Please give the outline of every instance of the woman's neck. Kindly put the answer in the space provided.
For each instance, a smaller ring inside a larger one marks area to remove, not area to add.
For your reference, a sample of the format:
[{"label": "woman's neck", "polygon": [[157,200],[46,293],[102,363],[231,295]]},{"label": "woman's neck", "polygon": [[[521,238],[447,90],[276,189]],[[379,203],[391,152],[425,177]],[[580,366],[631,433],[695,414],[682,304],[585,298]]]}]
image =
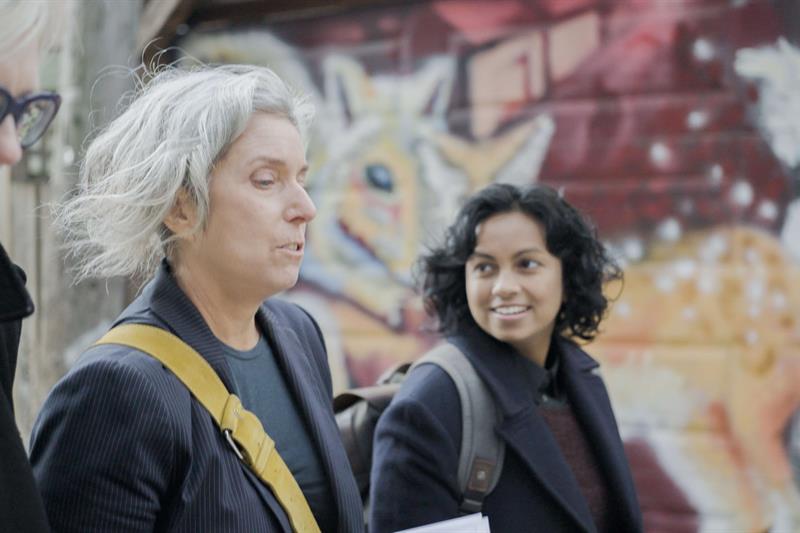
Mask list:
[{"label": "woman's neck", "polygon": [[255,322],[255,315],[261,303],[259,300],[248,301],[231,291],[229,287],[222,287],[201,269],[180,263],[173,271],[179,286],[198,310],[214,335],[225,344],[235,349],[245,351],[253,348],[258,341],[260,335]]}]

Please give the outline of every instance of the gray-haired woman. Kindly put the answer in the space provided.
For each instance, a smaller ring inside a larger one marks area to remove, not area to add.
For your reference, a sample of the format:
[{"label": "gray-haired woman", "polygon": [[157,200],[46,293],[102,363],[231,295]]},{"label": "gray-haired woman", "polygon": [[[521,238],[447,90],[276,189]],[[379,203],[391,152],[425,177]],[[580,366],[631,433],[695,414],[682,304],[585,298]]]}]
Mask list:
[{"label": "gray-haired woman", "polygon": [[[171,332],[200,353],[223,382],[264,425],[301,490],[321,531],[359,531],[363,528],[360,499],[332,416],[330,376],[322,337],[314,320],[303,309],[270,297],[295,285],[304,250],[306,228],[316,211],[304,188],[306,172],[305,134],[314,109],[269,69],[245,65],[191,70],[169,69],[156,76],[120,115],[90,144],[83,164],[79,192],[62,207],[59,219],[80,264],[80,277],[156,275],[115,323],[144,323]],[[33,429],[31,459],[52,524],[60,531],[290,531],[294,523],[279,493],[262,484],[237,456],[239,450],[185,386],[157,360],[133,348],[110,344],[91,347],[51,392]]]}]

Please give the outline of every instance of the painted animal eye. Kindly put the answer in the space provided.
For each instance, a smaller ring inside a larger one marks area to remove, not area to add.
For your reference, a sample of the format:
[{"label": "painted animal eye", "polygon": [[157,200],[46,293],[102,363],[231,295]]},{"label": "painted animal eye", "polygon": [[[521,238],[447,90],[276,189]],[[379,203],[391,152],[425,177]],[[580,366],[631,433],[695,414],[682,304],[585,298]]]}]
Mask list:
[{"label": "painted animal eye", "polygon": [[385,165],[379,164],[366,165],[365,174],[368,183],[375,188],[387,192],[392,192],[393,188],[393,177],[391,172]]}]

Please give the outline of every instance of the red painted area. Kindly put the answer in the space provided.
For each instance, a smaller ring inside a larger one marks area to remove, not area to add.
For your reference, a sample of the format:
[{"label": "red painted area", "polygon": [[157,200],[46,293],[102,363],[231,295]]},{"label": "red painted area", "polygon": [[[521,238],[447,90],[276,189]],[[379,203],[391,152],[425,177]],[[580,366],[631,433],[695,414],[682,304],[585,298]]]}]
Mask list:
[{"label": "red painted area", "polygon": [[[724,0],[687,0],[664,2],[633,0],[594,0],[500,1],[449,0],[414,4],[408,7],[365,10],[356,16],[324,18],[307,23],[289,23],[279,29],[284,39],[302,48],[330,45],[342,46],[374,73],[411,72],[434,54],[454,53],[460,64],[452,101],[451,124],[454,133],[470,137],[470,118],[475,111],[468,97],[468,65],[472,58],[528,31],[542,31],[548,44],[547,29],[590,12],[600,16],[600,42],[562,81],[549,83],[540,98],[530,88],[530,76],[522,76],[518,96],[481,107],[499,115],[500,128],[546,111],[554,117],[556,128],[539,180],[575,188],[603,186],[589,204],[604,204],[613,198],[629,205],[647,197],[649,202],[632,208],[625,216],[606,214],[602,207],[591,210],[603,234],[642,229],[674,214],[677,203],[694,208],[677,216],[691,226],[745,222],[777,231],[783,218],[783,210],[793,196],[788,172],[782,169],[756,130],[749,110],[759,96],[733,73],[733,56],[738,47],[772,44],[780,34],[781,22],[771,3],[759,0],[737,7]],[[751,206],[728,206],[726,196],[733,181],[745,179],[757,193]],[[776,204],[779,214],[770,221],[759,215],[758,206],[763,200]],[[715,185],[705,182],[712,166],[725,170],[722,182]],[[532,56],[507,65],[530,73]],[[366,51],[377,42],[383,43],[384,51]]]},{"label": "red painted area", "polygon": [[643,514],[645,530],[649,533],[693,533],[699,531],[699,518],[697,512],[681,490],[662,467],[652,449],[644,440],[633,439],[625,442],[625,451],[632,468],[634,480]]}]

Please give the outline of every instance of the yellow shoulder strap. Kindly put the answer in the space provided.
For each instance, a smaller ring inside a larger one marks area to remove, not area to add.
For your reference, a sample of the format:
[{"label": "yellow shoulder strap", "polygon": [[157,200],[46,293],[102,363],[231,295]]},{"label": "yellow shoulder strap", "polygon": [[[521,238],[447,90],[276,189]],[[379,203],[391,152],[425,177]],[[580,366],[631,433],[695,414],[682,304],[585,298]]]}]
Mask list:
[{"label": "yellow shoulder strap", "polygon": [[95,344],[118,344],[128,346],[148,354],[158,360],[176,375],[211,415],[238,456],[271,490],[288,516],[294,532],[318,533],[320,529],[298,484],[275,447],[274,441],[268,436],[258,418],[243,407],[239,398],[229,392],[217,374],[204,358],[178,337],[158,327],[139,324],[123,324],[111,329]]}]

